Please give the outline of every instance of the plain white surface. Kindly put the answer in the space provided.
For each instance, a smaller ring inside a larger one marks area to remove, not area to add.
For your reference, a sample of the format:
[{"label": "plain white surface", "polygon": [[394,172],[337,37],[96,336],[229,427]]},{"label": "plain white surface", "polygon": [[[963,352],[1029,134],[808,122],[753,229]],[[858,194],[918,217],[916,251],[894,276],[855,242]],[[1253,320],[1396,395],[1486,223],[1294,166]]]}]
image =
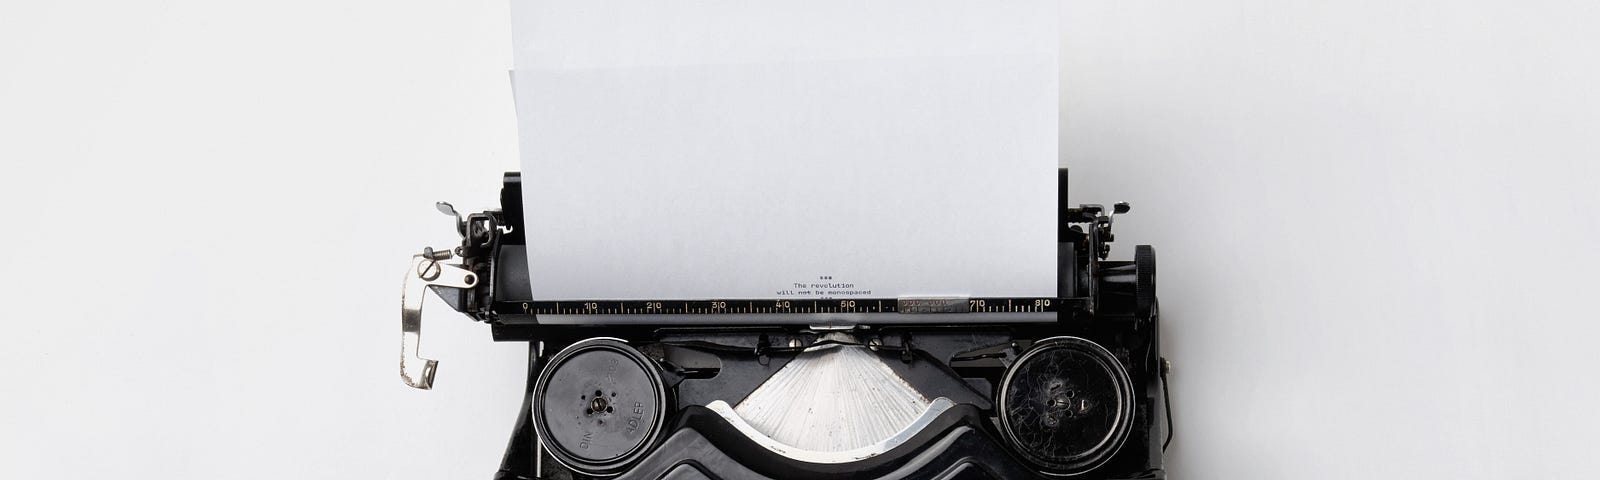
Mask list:
[{"label": "plain white surface", "polygon": [[995,5],[965,0],[793,0],[678,2],[647,0],[520,0],[512,3],[517,107],[525,220],[529,227],[527,257],[534,300],[593,300],[953,297],[1050,297],[1056,289],[1058,122],[1058,16],[1056,0],[1013,0]]},{"label": "plain white surface", "polygon": [[[0,283],[0,359],[8,370],[0,390],[0,478],[488,478],[497,466],[517,407],[523,349],[490,342],[487,329],[435,308],[426,320],[423,354],[442,360],[435,391],[410,391],[396,376],[398,283],[408,255],[423,246],[453,242],[454,232],[430,203],[445,198],[466,209],[494,205],[499,172],[516,166],[507,7],[496,2],[6,3],[0,10],[0,195],[10,209],[4,228],[8,267]],[[1168,464],[1175,478],[1536,478],[1588,471],[1596,422],[1593,344],[1600,136],[1598,7],[1585,2],[1120,2],[1064,2],[1062,150],[1078,201],[1131,201],[1136,209],[1116,225],[1120,242],[1156,244],[1179,430]]]},{"label": "plain white surface", "polygon": [[1044,54],[1054,57],[1057,51],[1059,1],[1046,0],[1011,0],[982,4],[959,0],[765,0],[757,2],[738,0],[706,0],[663,2],[643,0],[510,0],[514,66],[517,70],[749,64],[930,57],[958,57],[1001,54]]},{"label": "plain white surface", "polygon": [[[786,8],[739,8],[733,1],[685,6],[677,16],[648,12],[657,2],[625,2],[609,8],[590,8],[585,1],[521,2],[546,8],[513,25],[513,32],[525,32],[513,81],[517,100],[526,221],[530,227],[527,261],[535,300],[656,299],[892,298],[904,296],[1045,297],[1055,290],[1057,127],[1056,14],[1053,1],[1029,0],[1001,9],[962,1],[896,2],[893,8],[853,8],[858,2],[817,2],[818,16],[793,15],[793,2],[773,2]],[[646,64],[628,54],[634,47],[652,52],[656,61]],[[928,23],[930,10],[958,19]],[[646,13],[607,21],[616,10]],[[710,45],[739,45],[731,51],[708,51]],[[964,46],[954,53],[940,48],[945,42]],[[974,229],[973,225],[1006,225],[1004,229]]]},{"label": "plain white surface", "polygon": [[1055,293],[1057,148],[1056,67],[1053,55],[990,55],[701,66],[519,71],[515,75],[522,153],[524,219],[529,226],[528,267],[535,300],[599,300],[950,297],[1051,297]]}]

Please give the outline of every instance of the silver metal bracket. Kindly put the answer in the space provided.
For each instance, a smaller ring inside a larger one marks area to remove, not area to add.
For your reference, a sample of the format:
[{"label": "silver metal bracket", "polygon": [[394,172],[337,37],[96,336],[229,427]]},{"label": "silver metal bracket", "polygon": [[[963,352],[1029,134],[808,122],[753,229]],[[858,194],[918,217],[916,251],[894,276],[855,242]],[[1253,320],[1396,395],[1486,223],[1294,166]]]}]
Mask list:
[{"label": "silver metal bracket", "polygon": [[439,286],[465,289],[474,287],[478,282],[477,275],[459,266],[440,263],[451,258],[450,250],[437,251],[426,247],[423,252],[414,256],[403,281],[401,326],[402,332],[400,375],[406,385],[420,389],[431,389],[438,361],[423,358],[418,355],[420,343],[422,309],[423,299],[429,286]]}]

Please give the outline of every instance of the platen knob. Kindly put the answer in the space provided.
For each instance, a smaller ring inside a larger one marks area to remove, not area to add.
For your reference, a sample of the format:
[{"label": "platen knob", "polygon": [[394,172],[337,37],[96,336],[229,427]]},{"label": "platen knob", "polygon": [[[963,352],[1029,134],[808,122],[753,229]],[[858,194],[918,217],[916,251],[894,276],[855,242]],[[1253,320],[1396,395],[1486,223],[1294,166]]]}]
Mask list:
[{"label": "platen knob", "polygon": [[1134,258],[1136,279],[1134,288],[1135,306],[1135,314],[1142,318],[1150,316],[1157,302],[1156,291],[1156,261],[1154,249],[1149,245],[1136,245]]}]

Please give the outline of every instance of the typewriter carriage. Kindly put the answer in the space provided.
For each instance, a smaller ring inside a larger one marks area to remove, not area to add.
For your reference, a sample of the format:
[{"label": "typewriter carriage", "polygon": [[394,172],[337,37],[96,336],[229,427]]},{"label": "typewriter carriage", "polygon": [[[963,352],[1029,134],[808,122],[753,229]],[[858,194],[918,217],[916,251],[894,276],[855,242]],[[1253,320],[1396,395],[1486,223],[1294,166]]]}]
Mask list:
[{"label": "typewriter carriage", "polygon": [[[731,312],[712,322],[693,323],[687,317],[666,315],[655,322],[635,316],[617,323],[543,322],[529,292],[525,245],[530,232],[522,222],[521,175],[505,174],[500,209],[462,215],[446,202],[436,206],[454,219],[463,244],[447,251],[426,250],[413,258],[403,293],[401,372],[408,386],[429,389],[436,362],[419,357],[421,286],[436,292],[451,308],[489,325],[496,341],[529,341],[528,391],[498,478],[660,478],[734,471],[775,478],[849,474],[878,477],[964,478],[970,467],[994,477],[1164,478],[1162,453],[1172,431],[1165,391],[1166,362],[1160,357],[1154,250],[1147,245],[1136,246],[1133,261],[1109,261],[1113,216],[1129,212],[1128,204],[1069,206],[1066,202],[1067,172],[1060,173],[1059,292],[1047,315],[1006,317],[1006,321],[962,322],[975,314],[900,314],[891,322],[828,321],[838,315],[788,312],[785,322],[748,322]],[[765,442],[729,421],[729,411],[800,355],[831,344],[870,352],[922,395],[956,405],[922,420],[918,430],[902,432],[873,445],[882,450],[852,461],[827,462]],[[611,438],[613,454],[584,455],[573,451],[587,440],[551,430],[547,416],[614,415],[615,404],[586,404],[590,398],[547,400],[549,378],[585,349],[628,359],[648,382],[600,389],[606,403],[618,391],[659,406],[642,435]],[[695,448],[717,450],[724,462],[688,457],[674,464],[673,455]],[[1080,371],[1063,373],[1052,364],[1075,361]],[[1056,442],[1081,437],[1095,442]],[[460,264],[444,264],[454,255]]]}]

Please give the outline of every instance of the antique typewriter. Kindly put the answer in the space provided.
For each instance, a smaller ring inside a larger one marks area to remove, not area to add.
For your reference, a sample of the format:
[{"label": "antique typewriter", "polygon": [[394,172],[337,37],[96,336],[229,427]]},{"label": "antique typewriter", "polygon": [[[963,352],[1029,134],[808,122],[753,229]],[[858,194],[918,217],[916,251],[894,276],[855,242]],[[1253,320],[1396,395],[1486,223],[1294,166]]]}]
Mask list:
[{"label": "antique typewriter", "polygon": [[463,215],[444,202],[437,207],[453,219],[462,244],[415,254],[404,277],[400,374],[407,386],[431,388],[437,362],[419,355],[423,298],[430,289],[451,308],[489,326],[495,341],[528,343],[527,389],[497,479],[752,479],[777,478],[1010,479],[1029,478],[1164,479],[1163,451],[1173,437],[1162,355],[1153,248],[1136,245],[1129,260],[1112,260],[1113,219],[1130,206],[1067,205],[1067,171],[1059,171],[1059,234],[1056,295],[1046,298],[912,297],[908,298],[535,301],[530,292],[527,244],[539,231],[524,224],[524,180],[518,172],[505,174],[498,209]]}]

